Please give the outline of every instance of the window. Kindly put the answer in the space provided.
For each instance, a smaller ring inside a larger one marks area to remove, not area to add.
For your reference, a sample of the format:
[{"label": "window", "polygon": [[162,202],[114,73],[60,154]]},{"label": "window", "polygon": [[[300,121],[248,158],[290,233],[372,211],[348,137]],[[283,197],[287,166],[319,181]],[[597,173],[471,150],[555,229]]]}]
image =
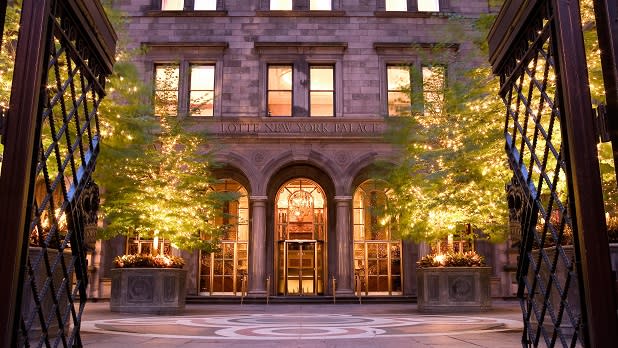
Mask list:
[{"label": "window", "polygon": [[446,67],[442,66],[422,66],[423,86],[423,103],[425,115],[438,114],[442,112],[444,108],[444,93],[446,73]]},{"label": "window", "polygon": [[192,65],[190,75],[189,108],[189,114],[193,116],[214,116],[214,95],[215,73],[215,65]]},{"label": "window", "polygon": [[270,65],[268,68],[268,90],[267,94],[268,112],[268,116],[292,116],[292,101],[293,69],[293,65]]},{"label": "window", "polygon": [[410,112],[411,107],[411,100],[410,96],[411,88],[411,66],[401,66],[391,65],[387,67],[387,89],[388,111],[388,116],[395,116]]},{"label": "window", "polygon": [[213,11],[217,10],[217,0],[194,0],[194,10],[200,10]]},{"label": "window", "polygon": [[[407,11],[407,0],[385,0],[385,10],[388,11]],[[419,3],[423,1],[419,0]]]},{"label": "window", "polygon": [[270,0],[270,10],[292,10],[293,8],[292,1],[294,0]]},{"label": "window", "polygon": [[173,64],[169,64],[167,65],[159,65],[155,66],[155,74],[154,107],[155,115],[162,116],[174,116],[178,114],[178,97],[179,75],[179,65]]},{"label": "window", "polygon": [[331,10],[332,2],[332,0],[310,0],[310,10]]},{"label": "window", "polygon": [[334,116],[334,93],[334,66],[310,66],[310,89],[309,93],[310,107],[310,116]]},{"label": "window", "polygon": [[216,73],[215,64],[189,64],[184,62],[180,64],[161,64],[155,65],[154,72],[155,77],[154,86],[154,111],[156,116],[175,116],[179,115],[202,116],[215,116],[215,79],[217,79]]},{"label": "window", "polygon": [[421,12],[437,12],[441,9],[439,4],[440,0],[418,0],[418,11]]},{"label": "window", "polygon": [[385,182],[378,180],[367,180],[357,187],[354,193],[353,200],[353,214],[354,262],[356,283],[361,287],[361,291],[366,294],[385,295],[402,294],[402,273],[401,268],[402,246],[401,241],[396,238],[391,231],[390,220],[386,213],[388,202],[388,194],[389,190]]},{"label": "window", "polygon": [[161,10],[166,11],[182,11],[184,8],[184,0],[162,0],[161,5]]}]

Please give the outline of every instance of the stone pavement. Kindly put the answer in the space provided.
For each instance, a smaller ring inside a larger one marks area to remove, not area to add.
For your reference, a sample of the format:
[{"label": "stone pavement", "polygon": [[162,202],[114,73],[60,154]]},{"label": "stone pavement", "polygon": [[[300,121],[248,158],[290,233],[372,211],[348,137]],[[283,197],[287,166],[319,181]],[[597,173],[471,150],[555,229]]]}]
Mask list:
[{"label": "stone pavement", "polygon": [[520,347],[522,325],[518,301],[494,301],[492,310],[482,312],[432,315],[418,313],[415,304],[304,304],[236,305],[206,304],[188,305],[184,314],[176,316],[159,316],[115,313],[109,312],[109,303],[88,303],[82,321],[82,341],[85,347],[105,348],[140,347],[248,347],[255,348],[278,347],[353,347],[357,348],[374,347],[386,348],[401,347]]}]

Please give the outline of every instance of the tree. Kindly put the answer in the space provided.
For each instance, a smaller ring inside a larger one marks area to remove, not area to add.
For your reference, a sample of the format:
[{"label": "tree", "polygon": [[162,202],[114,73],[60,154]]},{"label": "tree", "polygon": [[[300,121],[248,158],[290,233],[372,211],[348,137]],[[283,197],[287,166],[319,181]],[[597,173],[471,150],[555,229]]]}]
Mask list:
[{"label": "tree", "polygon": [[[494,17],[488,14],[479,18],[471,31],[466,22],[456,18],[451,19],[450,28],[444,31],[451,36],[442,42],[450,42],[461,33],[468,33],[466,39],[476,42],[478,48],[457,59],[462,62],[476,62],[476,66],[470,68],[454,65],[448,67],[448,81],[417,76],[419,80],[424,81],[424,90],[439,92],[433,95],[413,95],[414,88],[407,88],[412,100],[424,101],[423,105],[413,105],[411,113],[392,119],[390,139],[401,148],[402,158],[388,172],[385,179],[391,184],[392,192],[386,214],[392,216],[397,229],[403,238],[410,238],[416,241],[429,241],[440,239],[461,229],[464,224],[470,230],[482,231],[489,239],[496,242],[504,239],[508,217],[504,187],[511,175],[504,153],[503,126],[503,103],[498,96],[499,84],[486,60],[486,45],[484,39]],[[439,66],[431,59],[437,56],[435,51],[427,55],[428,65]],[[445,47],[436,47],[437,52],[446,52]]]},{"label": "tree", "polygon": [[[2,41],[0,44],[0,108],[5,110],[8,108],[11,90],[15,55],[16,43],[19,31],[20,11],[21,1],[15,1],[7,7]],[[0,142],[0,169],[1,171],[4,146]]]},{"label": "tree", "polygon": [[236,198],[233,194],[216,192],[209,187],[215,180],[212,173],[207,141],[203,136],[186,130],[181,119],[169,116],[154,117],[152,107],[153,91],[152,86],[141,83],[137,70],[131,60],[138,52],[127,50],[122,39],[123,22],[121,14],[106,7],[108,14],[121,36],[113,74],[107,81],[109,95],[100,106],[102,146],[95,177],[97,182],[104,188],[101,205],[106,225],[100,236],[104,238],[110,238],[119,235],[139,235],[146,238],[158,237],[169,241],[178,248],[187,250],[198,249],[210,252],[216,245],[216,236],[227,227],[214,225],[215,215],[223,211],[220,207],[225,202]]}]

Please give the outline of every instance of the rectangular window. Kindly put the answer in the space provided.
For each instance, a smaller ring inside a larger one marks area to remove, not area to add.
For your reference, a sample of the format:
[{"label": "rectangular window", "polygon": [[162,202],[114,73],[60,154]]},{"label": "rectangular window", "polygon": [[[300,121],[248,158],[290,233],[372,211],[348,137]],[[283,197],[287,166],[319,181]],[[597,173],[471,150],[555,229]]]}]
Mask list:
[{"label": "rectangular window", "polygon": [[292,116],[292,96],[293,74],[293,69],[292,65],[270,65],[268,68],[268,90],[267,94],[268,108],[268,116]]},{"label": "rectangular window", "polygon": [[423,106],[425,115],[440,114],[444,109],[444,104],[445,100],[444,96],[445,88],[446,68],[443,66],[422,66],[423,86]]},{"label": "rectangular window", "polygon": [[166,65],[159,65],[155,66],[155,74],[154,107],[155,115],[162,116],[176,116],[178,113],[178,97],[179,75],[179,65],[175,64],[168,64]]},{"label": "rectangular window", "polygon": [[217,0],[195,0],[194,5],[194,10],[214,11],[217,10]]},{"label": "rectangular window", "polygon": [[392,65],[387,67],[387,88],[388,110],[388,116],[397,116],[410,113],[411,108],[411,100],[410,96],[411,88],[411,67],[407,66],[398,66]]},{"label": "rectangular window", "polygon": [[182,11],[184,8],[184,0],[162,0],[161,5],[161,10],[166,11]]},{"label": "rectangular window", "polygon": [[293,3],[292,5],[293,0],[270,0],[270,10],[292,10],[293,8]]},{"label": "rectangular window", "polygon": [[388,11],[407,11],[407,0],[385,0],[385,10]]},{"label": "rectangular window", "polygon": [[418,0],[418,11],[423,12],[439,12],[440,9],[439,0]]},{"label": "rectangular window", "polygon": [[214,116],[214,96],[215,74],[215,65],[192,65],[190,75],[189,108],[189,114],[193,116]]},{"label": "rectangular window", "polygon": [[332,2],[332,0],[310,0],[310,10],[331,10]]},{"label": "rectangular window", "polygon": [[334,99],[335,95],[334,82],[334,66],[310,66],[310,89],[309,93],[310,107],[310,116],[334,116]]}]

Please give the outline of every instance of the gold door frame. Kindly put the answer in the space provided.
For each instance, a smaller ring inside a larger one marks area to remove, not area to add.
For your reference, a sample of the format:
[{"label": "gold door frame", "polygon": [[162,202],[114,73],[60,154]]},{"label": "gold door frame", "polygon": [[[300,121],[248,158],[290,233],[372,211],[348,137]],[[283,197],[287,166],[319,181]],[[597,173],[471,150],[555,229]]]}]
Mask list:
[{"label": "gold door frame", "polygon": [[[275,212],[275,242],[274,264],[275,268],[275,293],[284,296],[320,295],[324,294],[324,274],[326,270],[326,265],[327,207],[327,201],[325,193],[320,185],[310,179],[300,178],[287,181],[279,189],[275,198],[274,206]],[[313,244],[313,291],[308,293],[303,292],[302,282],[299,277],[299,293],[290,294],[288,281],[289,277],[289,245],[297,243],[301,245],[309,243]],[[310,196],[314,197],[311,203],[305,199]],[[302,200],[297,207],[293,204]],[[298,215],[293,218],[292,213]],[[304,218],[300,218],[301,214]]]}]

